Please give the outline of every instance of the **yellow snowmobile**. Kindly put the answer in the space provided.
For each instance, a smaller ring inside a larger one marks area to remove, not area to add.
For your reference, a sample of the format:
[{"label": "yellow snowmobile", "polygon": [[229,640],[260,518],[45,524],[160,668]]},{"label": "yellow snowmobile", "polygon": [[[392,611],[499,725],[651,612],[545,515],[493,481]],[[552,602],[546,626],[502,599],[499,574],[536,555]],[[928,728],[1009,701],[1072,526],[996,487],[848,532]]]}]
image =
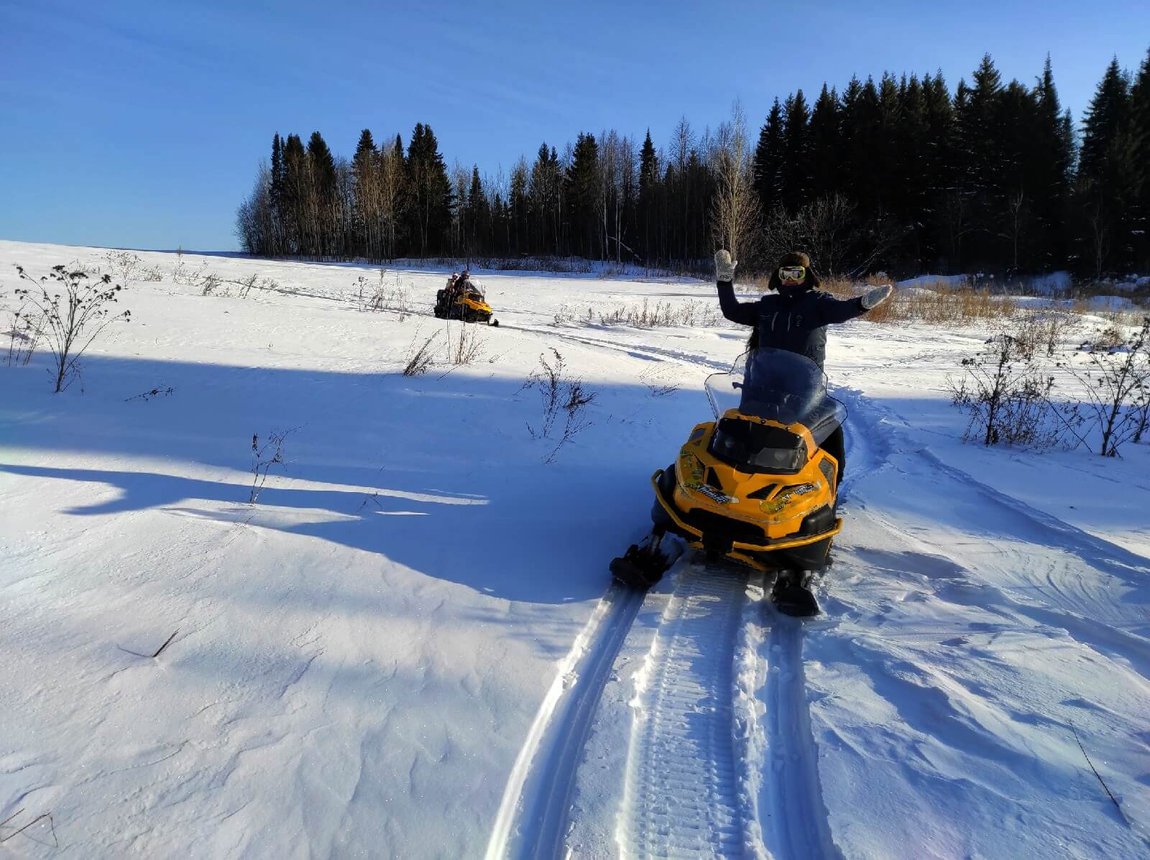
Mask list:
[{"label": "yellow snowmobile", "polygon": [[498,321],[493,318],[493,310],[487,302],[482,289],[471,281],[467,272],[454,274],[449,278],[446,288],[438,291],[434,314],[437,318],[461,320],[465,322],[481,322],[498,327]]},{"label": "yellow snowmobile", "polygon": [[796,615],[816,615],[818,607],[808,585],[810,573],[827,567],[832,538],[842,527],[835,511],[843,455],[842,436],[846,408],[827,394],[825,375],[813,361],[795,353],[763,348],[751,351],[744,369],[737,365],[730,373],[712,375],[704,385],[716,420],[697,424],[674,462],[651,477],[656,499],[651,514],[654,526],[650,536],[610,563],[614,579],[630,587],[647,588],[662,577],[672,558],[659,545],[668,532],[712,558],[723,558],[776,576],[772,597],[780,611]]}]

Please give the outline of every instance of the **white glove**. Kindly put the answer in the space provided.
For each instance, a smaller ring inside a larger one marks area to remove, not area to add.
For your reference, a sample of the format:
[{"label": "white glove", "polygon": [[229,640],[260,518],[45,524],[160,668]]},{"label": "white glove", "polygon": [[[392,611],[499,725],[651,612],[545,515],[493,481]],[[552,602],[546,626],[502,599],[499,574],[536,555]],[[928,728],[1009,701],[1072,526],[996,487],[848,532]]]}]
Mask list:
[{"label": "white glove", "polygon": [[738,263],[732,259],[730,252],[725,249],[721,249],[715,253],[715,260],[716,280],[719,282],[733,282],[735,269]]},{"label": "white glove", "polygon": [[862,296],[861,303],[864,309],[869,310],[879,305],[888,299],[893,291],[892,285],[884,285],[870,290]]}]

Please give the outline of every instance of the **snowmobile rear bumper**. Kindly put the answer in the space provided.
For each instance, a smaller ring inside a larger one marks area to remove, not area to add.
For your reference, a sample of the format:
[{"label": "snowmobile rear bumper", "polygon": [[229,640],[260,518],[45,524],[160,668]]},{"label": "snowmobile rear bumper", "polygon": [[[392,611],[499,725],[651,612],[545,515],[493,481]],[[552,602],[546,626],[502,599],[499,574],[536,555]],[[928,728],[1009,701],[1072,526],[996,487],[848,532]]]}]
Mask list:
[{"label": "snowmobile rear bumper", "polygon": [[691,521],[693,517],[680,511],[665,491],[674,492],[674,483],[668,489],[663,486],[664,469],[655,471],[651,479],[659,508],[669,522],[664,521],[665,527],[683,538],[693,547],[717,553],[763,571],[774,570],[781,566],[795,565],[806,569],[823,568],[829,550],[831,538],[841,531],[843,521],[826,508],[825,515],[814,515],[806,520],[797,534],[775,539],[766,538],[765,533],[760,541],[739,540],[736,535],[753,530],[763,532],[749,524],[732,521],[725,522],[718,516],[708,515],[706,525]]}]

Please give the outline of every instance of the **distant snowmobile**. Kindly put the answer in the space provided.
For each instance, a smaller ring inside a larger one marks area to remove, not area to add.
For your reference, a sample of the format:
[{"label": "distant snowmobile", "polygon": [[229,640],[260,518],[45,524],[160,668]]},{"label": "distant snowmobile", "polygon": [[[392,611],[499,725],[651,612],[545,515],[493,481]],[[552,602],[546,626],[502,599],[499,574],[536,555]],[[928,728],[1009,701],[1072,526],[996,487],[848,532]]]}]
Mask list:
[{"label": "distant snowmobile", "polygon": [[434,314],[437,318],[448,319],[457,319],[467,322],[483,322],[493,326],[498,326],[498,321],[493,318],[493,310],[486,300],[482,289],[471,281],[467,271],[450,275],[446,288],[438,291]]},{"label": "distant snowmobile", "polygon": [[658,581],[671,563],[671,555],[659,546],[668,532],[713,558],[723,558],[776,576],[772,598],[780,612],[801,616],[818,614],[818,605],[808,585],[812,573],[827,567],[832,538],[842,527],[836,509],[840,462],[822,446],[842,429],[846,408],[828,395],[824,373],[813,361],[796,353],[764,348],[752,351],[745,367],[709,377],[705,387],[716,421],[697,424],[682,447],[676,462],[652,475],[655,501],[651,514],[654,526],[649,536],[610,564],[614,579],[630,587],[646,588]]}]

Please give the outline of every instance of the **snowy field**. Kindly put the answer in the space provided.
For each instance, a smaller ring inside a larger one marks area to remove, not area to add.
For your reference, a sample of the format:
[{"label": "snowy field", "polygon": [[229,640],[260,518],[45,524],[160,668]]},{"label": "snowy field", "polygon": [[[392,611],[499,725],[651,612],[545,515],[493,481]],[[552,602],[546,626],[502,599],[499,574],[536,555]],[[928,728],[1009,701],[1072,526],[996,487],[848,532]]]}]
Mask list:
[{"label": "snowy field", "polygon": [[[765,583],[684,557],[647,596],[612,588],[607,563],[647,531],[651,472],[671,461],[695,422],[711,418],[701,383],[739,356],[746,332],[718,319],[713,283],[477,271],[500,327],[449,325],[430,316],[446,270],[292,263],[144,251],[128,273],[105,250],[0,242],[3,331],[9,330],[18,263],[35,276],[72,261],[130,276],[118,307],[132,310],[89,347],[76,382],[54,395],[43,348],[28,365],[0,367],[0,857],[521,857],[712,856],[888,858],[1148,857],[1150,849],[1150,445],[1127,445],[1118,460],[1073,450],[1035,453],[962,445],[966,417],[951,405],[946,379],[983,343],[984,332],[852,322],[831,332],[826,371],[847,408],[848,474],[833,565],[815,588],[825,613],[806,623],[778,616],[764,598]],[[546,427],[542,361],[594,399]],[[644,313],[675,316],[678,326],[603,325]],[[401,372],[425,342],[434,361],[421,376]]]}]

